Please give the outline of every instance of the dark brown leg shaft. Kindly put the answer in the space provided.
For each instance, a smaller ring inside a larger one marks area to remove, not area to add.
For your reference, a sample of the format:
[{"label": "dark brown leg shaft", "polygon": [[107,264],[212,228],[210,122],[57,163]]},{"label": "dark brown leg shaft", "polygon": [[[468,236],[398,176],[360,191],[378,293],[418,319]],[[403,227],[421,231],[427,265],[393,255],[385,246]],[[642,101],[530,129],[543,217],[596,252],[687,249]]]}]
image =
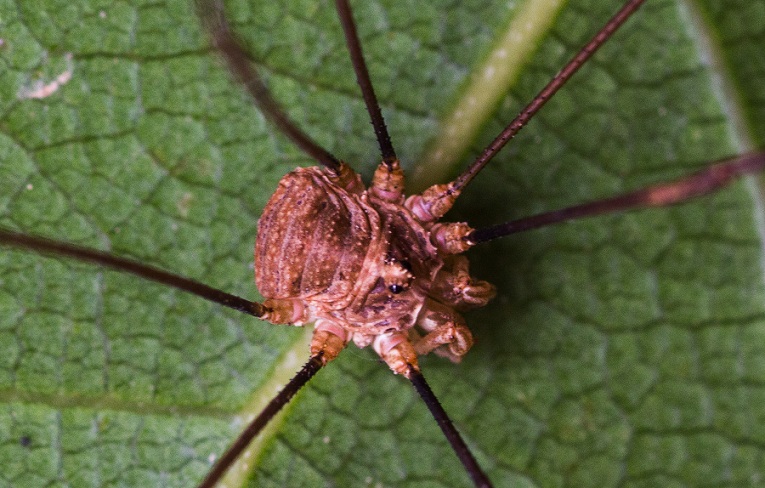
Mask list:
[{"label": "dark brown leg shaft", "polygon": [[358,83],[360,87],[380,148],[383,161],[390,170],[397,157],[389,135],[378,103],[364,58],[350,6],[347,0],[336,0],[336,6],[344,32],[347,45]]},{"label": "dark brown leg shaft", "polygon": [[476,244],[512,234],[562,222],[597,215],[635,209],[666,206],[683,202],[690,199],[711,193],[726,185],[739,176],[760,172],[765,169],[765,151],[741,156],[719,163],[693,174],[675,181],[651,186],[632,192],[605,199],[540,214],[473,231],[465,239],[471,244]]},{"label": "dark brown leg shaft", "polygon": [[242,86],[248,91],[261,111],[279,130],[293,141],[304,152],[319,163],[337,173],[340,169],[340,161],[334,156],[315,142],[296,125],[273,98],[255,69],[252,65],[245,49],[231,31],[224,13],[224,8],[221,0],[197,0],[198,13],[214,44],[226,62],[229,69]]},{"label": "dark brown leg shaft", "polygon": [[174,288],[193,294],[205,299],[256,317],[262,317],[268,311],[263,305],[219,290],[190,279],[147,265],[101,251],[66,243],[6,230],[0,229],[0,245],[4,245],[34,252],[56,256],[61,256],[104,266],[115,270],[132,274]]},{"label": "dark brown leg shaft", "polygon": [[457,456],[465,468],[477,488],[491,488],[492,484],[479,465],[445,411],[430,388],[420,370],[410,365],[409,372],[409,378],[414,387],[425,403],[452,447]]},{"label": "dark brown leg shaft", "polygon": [[528,122],[545,104],[578,70],[615,32],[641,5],[646,0],[629,0],[607,23],[563,68],[548,84],[492,142],[482,153],[451,185],[451,192],[461,192],[464,188],[483,168]]},{"label": "dark brown leg shaft", "polygon": [[197,488],[213,488],[221,479],[226,472],[250,443],[274,417],[293,397],[321,368],[323,364],[321,354],[311,357],[299,372],[290,381],[269,403],[238,437],[218,461],[203,481],[199,484]]}]

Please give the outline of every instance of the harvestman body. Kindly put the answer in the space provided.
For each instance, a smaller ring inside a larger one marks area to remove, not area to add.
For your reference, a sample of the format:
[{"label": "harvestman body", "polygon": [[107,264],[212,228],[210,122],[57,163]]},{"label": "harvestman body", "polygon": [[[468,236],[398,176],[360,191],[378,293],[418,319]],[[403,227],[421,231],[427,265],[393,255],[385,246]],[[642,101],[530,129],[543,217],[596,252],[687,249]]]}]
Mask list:
[{"label": "harvestman body", "polygon": [[251,439],[320,367],[336,357],[351,340],[361,347],[371,345],[393,371],[410,379],[432,412],[477,487],[491,485],[423,380],[416,356],[434,352],[457,363],[471,347],[473,339],[460,312],[485,305],[494,295],[494,286],[470,276],[467,258],[459,255],[473,245],[516,232],[569,219],[636,207],[666,205],[713,191],[740,174],[760,171],[765,164],[763,154],[746,155],[724,162],[676,182],[659,185],[616,197],[535,216],[476,231],[464,223],[440,223],[465,186],[642,2],[631,0],[461,176],[449,184],[435,185],[419,195],[404,197],[404,177],[387,133],[369,80],[347,1],[338,0],[338,7],[356,72],[384,157],[367,189],[358,175],[299,131],[272,100],[228,26],[220,4],[201,4],[202,19],[232,72],[250,92],[267,117],[308,154],[325,167],[301,168],[285,176],[263,212],[255,254],[256,284],[266,300],[262,305],[244,300],[169,273],[97,251],[0,230],[0,243],[88,260],[174,286],[275,323],[315,324],[309,363],[269,405],[222,458],[201,486],[212,486]]},{"label": "harvestman body", "polygon": [[272,310],[264,317],[272,322],[293,324],[316,323],[310,352],[331,361],[351,339],[360,347],[371,345],[394,372],[407,376],[418,355],[435,351],[458,362],[472,345],[472,337],[458,311],[485,305],[494,294],[494,288],[486,282],[474,280],[469,276],[467,258],[453,255],[467,248],[463,237],[473,230],[464,224],[438,224],[431,212],[435,205],[419,195],[403,200],[403,174],[396,163],[393,172],[381,164],[369,190],[364,189],[359,177],[343,164],[338,176],[319,168],[299,169],[285,176],[265,209],[259,224],[259,237],[255,252],[256,284],[266,299],[264,305]]}]

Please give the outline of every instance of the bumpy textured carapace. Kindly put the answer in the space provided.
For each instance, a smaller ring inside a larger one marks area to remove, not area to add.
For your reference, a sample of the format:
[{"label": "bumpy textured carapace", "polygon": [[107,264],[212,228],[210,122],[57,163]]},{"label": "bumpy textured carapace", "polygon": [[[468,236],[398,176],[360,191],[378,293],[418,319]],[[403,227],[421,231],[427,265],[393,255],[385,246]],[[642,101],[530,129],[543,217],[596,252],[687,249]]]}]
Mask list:
[{"label": "bumpy textured carapace", "polygon": [[473,229],[462,223],[437,223],[457,196],[442,184],[405,199],[403,173],[396,163],[379,165],[369,190],[365,188],[359,176],[344,163],[338,172],[321,167],[299,168],[283,177],[259,220],[255,259],[256,283],[270,311],[265,318],[273,322],[300,325],[313,322],[315,326],[311,348],[312,355],[322,352],[325,361],[332,360],[351,340],[360,347],[371,345],[394,372],[406,375],[418,356],[433,351],[456,362],[472,347],[473,339],[459,311],[484,306],[495,294],[495,288],[487,282],[470,278],[467,258],[457,255],[471,246],[463,238]]}]

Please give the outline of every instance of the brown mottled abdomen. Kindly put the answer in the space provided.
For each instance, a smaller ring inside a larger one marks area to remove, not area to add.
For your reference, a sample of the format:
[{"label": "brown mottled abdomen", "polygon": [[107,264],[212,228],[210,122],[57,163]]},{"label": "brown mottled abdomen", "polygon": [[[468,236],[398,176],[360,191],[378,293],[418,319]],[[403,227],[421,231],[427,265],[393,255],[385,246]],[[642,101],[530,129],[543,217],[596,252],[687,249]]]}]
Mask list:
[{"label": "brown mottled abdomen", "polygon": [[258,224],[258,237],[255,249],[255,280],[260,293],[267,298],[312,298],[322,300],[340,299],[349,293],[352,285],[357,279],[377,226],[375,215],[369,215],[359,197],[331,184],[320,168],[300,168],[283,177],[278,188],[269,201]]}]

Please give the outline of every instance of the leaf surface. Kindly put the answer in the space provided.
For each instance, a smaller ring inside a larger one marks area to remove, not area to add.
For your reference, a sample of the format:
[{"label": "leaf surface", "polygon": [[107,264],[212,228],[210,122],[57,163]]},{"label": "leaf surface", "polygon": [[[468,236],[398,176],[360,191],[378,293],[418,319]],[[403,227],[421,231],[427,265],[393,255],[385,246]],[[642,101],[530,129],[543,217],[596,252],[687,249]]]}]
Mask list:
[{"label": "leaf surface", "polygon": [[[423,370],[483,466],[498,486],[640,486],[757,485],[765,478],[765,333],[760,186],[753,178],[712,196],[679,207],[609,216],[542,229],[471,250],[474,274],[498,285],[499,296],[489,307],[466,316],[478,343],[460,366],[426,357]],[[281,176],[308,160],[268,124],[221,67],[187,2],[0,2],[0,225],[105,250],[154,264],[247,297],[258,297],[252,282],[252,250],[258,216]],[[83,264],[2,249],[0,259],[0,484],[7,486],[194,486],[241,428],[243,415],[262,397],[269,397],[286,358],[307,356],[302,330],[267,325],[162,287]],[[765,1],[680,2],[651,0],[476,180],[449,217],[478,227],[625,191],[678,176],[717,159],[765,147]],[[302,392],[250,461],[252,486],[469,486],[469,481],[412,389],[378,362],[372,352],[351,347]],[[430,184],[438,177],[420,162],[523,2],[389,2],[355,2],[360,34],[394,143],[407,171]],[[230,4],[230,15],[279,101],[312,136],[368,177],[379,156],[330,3],[249,1]],[[619,2],[570,0],[556,16],[493,112],[486,113],[455,165],[442,170],[453,175],[493,137],[617,8]]]}]

